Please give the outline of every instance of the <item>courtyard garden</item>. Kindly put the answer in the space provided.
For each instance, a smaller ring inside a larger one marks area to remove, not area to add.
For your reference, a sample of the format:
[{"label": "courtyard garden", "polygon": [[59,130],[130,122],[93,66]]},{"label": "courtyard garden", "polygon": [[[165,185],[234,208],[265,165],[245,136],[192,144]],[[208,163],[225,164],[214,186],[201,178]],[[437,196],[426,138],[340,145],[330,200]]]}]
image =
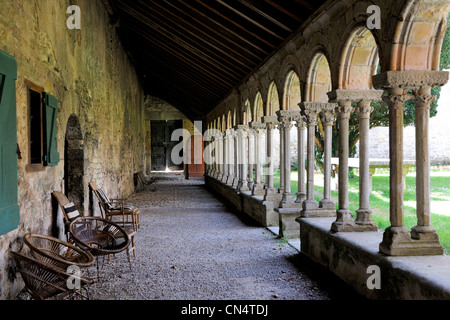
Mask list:
[{"label": "courtyard garden", "polygon": [[[431,166],[431,223],[433,227],[437,229],[440,241],[444,248],[445,254],[450,254],[450,167]],[[383,230],[390,225],[389,218],[389,169],[377,169],[372,179],[372,191],[370,197],[370,205],[372,212],[372,218],[377,224],[379,229]],[[412,167],[406,178],[406,188],[404,196],[404,218],[405,226],[409,229],[415,225],[417,221],[416,216],[416,210],[415,171]],[[359,178],[357,169],[350,170],[349,189],[349,208],[353,213],[355,219],[356,217],[355,211],[359,208]],[[316,172],[314,189],[315,195],[315,200],[320,201],[323,197],[323,175]],[[295,195],[298,189],[298,175],[297,171],[291,171],[291,192]],[[275,188],[279,186],[280,177],[279,171],[275,174],[274,181]],[[338,191],[332,191],[332,197],[336,203],[336,208],[338,208]]]}]

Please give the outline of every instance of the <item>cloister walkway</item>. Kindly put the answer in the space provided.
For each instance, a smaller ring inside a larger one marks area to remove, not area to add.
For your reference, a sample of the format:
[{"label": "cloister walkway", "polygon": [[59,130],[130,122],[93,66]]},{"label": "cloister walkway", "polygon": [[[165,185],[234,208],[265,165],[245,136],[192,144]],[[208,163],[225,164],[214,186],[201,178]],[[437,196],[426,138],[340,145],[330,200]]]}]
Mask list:
[{"label": "cloister walkway", "polygon": [[281,240],[267,229],[228,209],[206,189],[203,180],[169,180],[165,179],[146,185],[143,191],[136,193],[130,198],[130,202],[141,208],[141,227],[136,234],[136,247],[137,257],[131,261],[131,270],[124,253],[101,264],[100,281],[91,287],[91,299],[138,300],[317,300],[340,299],[361,299],[344,283],[329,272],[312,263],[291,246]]}]

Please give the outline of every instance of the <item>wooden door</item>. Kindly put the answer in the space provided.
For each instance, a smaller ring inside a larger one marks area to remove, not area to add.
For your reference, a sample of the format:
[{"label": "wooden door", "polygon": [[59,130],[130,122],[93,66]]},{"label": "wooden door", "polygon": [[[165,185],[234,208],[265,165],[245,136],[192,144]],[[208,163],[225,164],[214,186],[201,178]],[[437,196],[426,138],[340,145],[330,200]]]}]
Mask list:
[{"label": "wooden door", "polygon": [[173,149],[180,141],[171,141],[172,134],[174,130],[183,128],[182,120],[155,120],[151,122],[151,165],[152,171],[163,171],[167,168],[171,170],[183,170],[183,164],[177,166],[172,160],[171,154]]}]

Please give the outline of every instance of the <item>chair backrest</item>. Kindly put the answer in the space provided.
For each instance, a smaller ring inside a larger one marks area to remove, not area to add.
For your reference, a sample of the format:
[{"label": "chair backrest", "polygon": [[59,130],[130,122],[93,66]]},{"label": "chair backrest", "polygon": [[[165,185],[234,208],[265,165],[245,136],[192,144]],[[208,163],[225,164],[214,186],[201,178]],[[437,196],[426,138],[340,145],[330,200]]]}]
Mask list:
[{"label": "chair backrest", "polygon": [[112,205],[110,200],[102,189],[97,186],[95,182],[91,181],[89,184],[89,185],[93,192],[96,196],[99,202],[99,205],[101,210],[103,209],[106,211],[111,210],[113,209],[113,205]]},{"label": "chair backrest", "polygon": [[66,226],[67,225],[72,221],[77,218],[81,216],[78,210],[75,205],[71,202],[69,200],[62,192],[58,191],[55,191],[51,193],[54,196],[58,203],[63,213],[63,214]]}]

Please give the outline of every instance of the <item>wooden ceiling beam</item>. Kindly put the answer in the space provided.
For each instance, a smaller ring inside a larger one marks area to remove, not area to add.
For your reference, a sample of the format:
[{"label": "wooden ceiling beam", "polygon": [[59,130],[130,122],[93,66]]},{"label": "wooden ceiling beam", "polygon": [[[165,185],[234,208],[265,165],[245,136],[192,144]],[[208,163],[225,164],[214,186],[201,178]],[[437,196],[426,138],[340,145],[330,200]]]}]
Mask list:
[{"label": "wooden ceiling beam", "polygon": [[[244,67],[246,71],[242,69],[235,65],[233,67],[247,74],[247,73],[251,71],[254,64],[251,60],[247,61],[251,63],[250,67],[247,62],[245,63],[233,56],[229,54],[229,53],[206,41],[191,30],[189,30],[182,26],[178,25],[173,19],[169,18],[163,14],[159,11],[158,11],[153,8],[148,9],[152,10],[169,21],[175,26],[179,27],[188,33],[192,36],[218,52],[214,53],[209,49],[203,46],[204,50],[206,50],[213,54],[217,57],[227,57],[234,61],[238,64]],[[151,23],[151,20],[142,15],[144,19],[143,24],[148,24],[144,21]],[[190,40],[197,45],[200,44],[196,41],[192,39]],[[119,0],[123,6],[129,6],[120,0]],[[146,12],[146,14],[155,18],[155,16],[151,14]]]},{"label": "wooden ceiling beam", "polygon": [[285,8],[277,3],[271,0],[264,0],[266,3],[270,4],[270,5],[286,15],[295,20],[298,22],[303,22],[303,20],[301,19],[295,14]]},{"label": "wooden ceiling beam", "polygon": [[[169,45],[167,39],[162,40],[157,38],[157,34],[146,33],[134,26],[128,25],[128,28],[140,36],[151,42],[156,42],[160,47],[164,48],[179,59],[185,62],[189,65],[193,65],[197,67],[202,70],[204,74],[207,74],[211,77],[215,78],[219,81],[221,85],[225,84],[231,86],[238,79],[234,76],[233,79],[226,79],[221,73],[222,77],[219,77],[217,72],[211,71],[211,69],[206,66],[194,56],[194,57],[190,54],[182,51],[178,48],[174,48]],[[217,67],[212,65],[211,67]]]},{"label": "wooden ceiling beam", "polygon": [[[193,29],[210,39],[208,41],[200,37],[200,39],[206,43],[210,46],[219,49],[216,45],[210,41],[218,41],[209,35],[203,30],[188,22],[184,19],[177,15],[173,12],[162,6],[156,2],[152,2],[152,4],[158,6],[158,7],[174,17],[175,19],[174,23],[177,23],[177,21],[181,21]],[[222,43],[226,48],[228,50],[241,58],[249,63],[254,64],[254,61],[250,59],[245,55],[227,46]],[[176,7],[172,2],[164,1],[169,5],[178,11],[186,14],[182,10]],[[179,25],[177,25],[191,34],[197,37],[199,36],[192,32],[194,31],[185,28]],[[197,19],[190,17],[198,22],[198,19]],[[226,51],[220,49],[224,54]],[[261,59],[261,57],[255,56],[256,58]],[[202,25],[207,27],[204,24]]]},{"label": "wooden ceiling beam", "polygon": [[[158,65],[164,67],[165,72],[166,76],[171,75],[174,83],[180,82],[178,81],[183,80],[186,87],[192,88],[193,92],[207,92],[210,96],[215,98],[220,97],[220,95],[210,90],[211,83],[208,81],[203,84],[199,79],[192,77],[192,73],[188,72],[182,67],[185,65],[180,65],[175,62],[168,63],[165,59],[158,57],[153,53],[147,52],[143,52],[144,56],[154,59]],[[150,67],[150,74],[157,70],[156,67]],[[201,80],[207,80],[206,78]]]},{"label": "wooden ceiling beam", "polygon": [[241,0],[240,2],[247,7],[265,18],[278,26],[282,28],[288,32],[293,32],[291,29],[276,19],[268,14],[267,14],[252,4],[245,0]]},{"label": "wooden ceiling beam", "polygon": [[[235,32],[226,26],[225,26],[199,10],[186,3],[185,1],[180,0],[178,1],[195,12],[199,15],[211,22],[213,23],[220,28],[227,31],[228,32],[245,43],[251,46],[257,50],[267,55],[270,53],[268,52],[252,42],[248,39],[245,38],[241,35]],[[217,32],[214,28],[210,28],[207,26],[205,26],[209,29],[215,34],[216,34],[223,38],[228,39],[230,39],[221,34]],[[249,51],[245,50],[248,52],[259,59],[262,58],[258,56],[253,54]],[[197,21],[203,25],[199,20],[195,19]]]},{"label": "wooden ceiling beam", "polygon": [[249,17],[233,7],[221,0],[216,0],[216,1],[232,11],[245,19],[255,25],[259,28],[270,34],[280,40],[283,41],[284,39],[283,37],[275,33],[271,30],[262,25]]},{"label": "wooden ceiling beam", "polygon": [[203,6],[234,25],[246,33],[254,37],[268,46],[272,49],[276,47],[273,44],[257,34],[247,29],[232,19],[231,19],[217,10],[208,5],[205,1],[197,0],[195,0]]}]

